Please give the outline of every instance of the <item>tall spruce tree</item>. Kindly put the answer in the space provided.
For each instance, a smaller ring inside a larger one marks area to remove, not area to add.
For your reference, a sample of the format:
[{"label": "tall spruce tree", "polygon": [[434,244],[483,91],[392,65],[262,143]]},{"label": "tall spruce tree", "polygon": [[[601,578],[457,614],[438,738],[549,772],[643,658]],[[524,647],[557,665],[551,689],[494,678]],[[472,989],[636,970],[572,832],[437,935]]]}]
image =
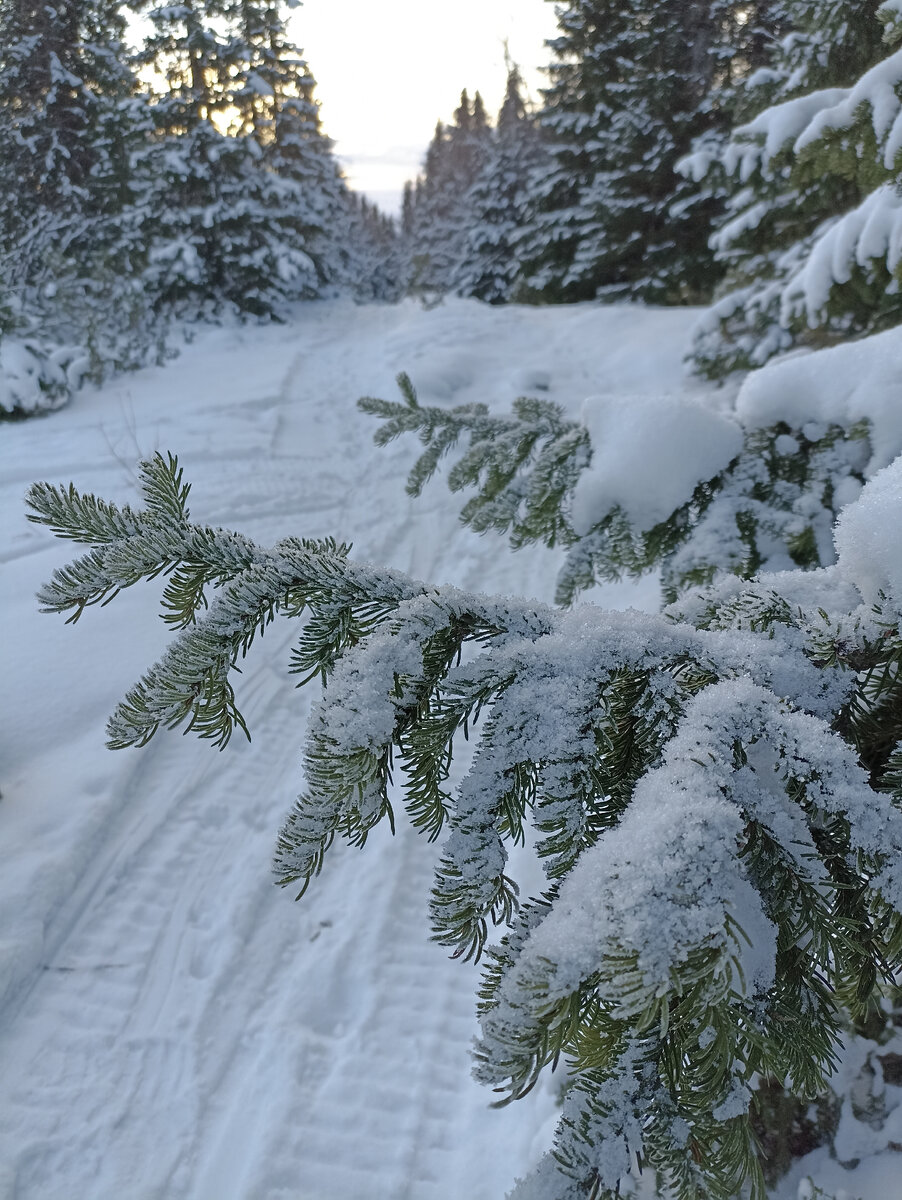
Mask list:
[{"label": "tall spruce tree", "polygon": [[557,166],[539,187],[525,282],[540,298],[574,300],[602,295],[674,302],[694,300],[711,292],[713,269],[707,238],[716,209],[716,199],[681,180],[673,168],[695,139],[712,126],[717,118],[710,100],[723,72],[721,49],[726,32],[721,12],[713,12],[710,0],[656,3],[640,0],[615,5],[594,0],[578,0],[559,12],[561,36],[550,43],[557,60],[550,68],[543,122],[551,133]]},{"label": "tall spruce tree", "polygon": [[349,196],[349,290],[359,302],[398,301],[403,293],[402,255],[397,227],[393,219],[382,212],[364,196],[351,192]]},{"label": "tall spruce tree", "polygon": [[411,288],[415,291],[446,292],[452,288],[455,275],[466,258],[470,213],[467,200],[469,192],[488,160],[491,150],[492,132],[481,97],[477,92],[472,102],[464,89],[452,123],[447,125],[439,121],[425,157],[419,186],[413,194],[410,221]]},{"label": "tall spruce tree", "polygon": [[581,205],[588,211],[595,238],[578,243],[568,270],[568,281],[578,290],[612,298],[636,297],[655,302],[694,302],[710,292],[713,270],[706,240],[715,214],[709,200],[675,174],[674,164],[711,121],[706,103],[712,89],[713,63],[710,51],[714,36],[707,0],[662,2],[632,1],[628,42],[618,44],[618,54],[624,62],[617,93],[617,106],[593,140],[592,149],[599,166],[581,193]]},{"label": "tall spruce tree", "polygon": [[407,287],[412,293],[427,292],[432,289],[438,273],[433,261],[435,250],[432,244],[436,239],[433,230],[443,222],[448,203],[438,186],[447,139],[444,123],[439,119],[425,154],[422,170],[407,193],[407,208],[404,214],[404,226],[406,239],[408,274]]},{"label": "tall spruce tree", "polygon": [[0,7],[0,289],[11,307],[5,335],[24,338],[22,350],[41,366],[19,379],[34,378],[36,390],[12,388],[26,409],[56,406],[89,367],[99,374],[107,362],[125,366],[146,340],[147,303],[137,278],[143,251],[130,221],[132,154],[147,132],[146,108],[139,94],[124,43],[126,25],[122,0],[64,0],[46,5],[24,0],[4,0]]},{"label": "tall spruce tree", "polygon": [[125,19],[121,0],[58,0],[50,5],[30,0],[2,0],[0,7],[0,253],[6,261],[15,255],[15,278],[47,280],[50,268],[51,246],[64,249],[75,239],[84,238],[94,216],[89,200],[93,174],[115,177],[120,169],[109,133],[111,117],[120,102],[131,95],[135,87],[124,48]]},{"label": "tall spruce tree", "polygon": [[798,341],[814,343],[902,320],[894,277],[901,261],[896,244],[900,159],[894,123],[900,106],[900,51],[888,52],[900,38],[893,26],[894,4],[793,1],[781,10],[793,31],[775,42],[769,66],[750,77],[741,91],[741,109],[747,119],[724,145],[702,149],[686,161],[685,170],[697,179],[707,175],[730,192],[726,215],[712,242],[728,272],[723,292],[701,328],[694,352],[699,368],[713,375],[758,364]]},{"label": "tall spruce tree", "polygon": [[461,256],[451,276],[451,287],[459,294],[497,303],[510,299],[521,269],[519,245],[530,201],[531,182],[547,158],[538,124],[523,95],[523,80],[516,65],[509,64],[505,96],[485,159],[466,197],[466,231]]},{"label": "tall spruce tree", "polygon": [[[140,59],[166,77],[168,88],[153,105],[158,134],[148,146],[140,166],[145,233],[149,246],[147,282],[165,307],[188,314],[207,311],[224,303],[258,316],[277,315],[286,300],[320,294],[325,272],[318,267],[312,243],[325,227],[324,210],[341,195],[341,183],[327,144],[310,114],[312,81],[296,49],[287,41],[278,4],[232,4],[230,0],[190,0],[185,6],[153,8],[147,15],[154,28]],[[311,184],[312,168],[300,162],[302,146],[323,158],[326,168]],[[329,199],[322,197],[323,184],[333,187]],[[231,119],[235,125],[230,134],[224,128]],[[313,146],[311,130],[323,145]]]},{"label": "tall spruce tree", "polygon": [[299,48],[288,39],[282,3],[241,0],[241,80],[234,93],[239,116],[231,132],[252,135],[263,152],[262,166],[283,181],[284,193],[279,205],[285,210],[286,242],[301,244],[313,267],[313,275],[295,282],[296,289],[313,295],[329,284],[348,283],[347,227],[351,202],[331,142],[322,129],[319,106],[315,98],[315,80]]},{"label": "tall spruce tree", "polygon": [[[217,302],[228,250],[215,227],[229,209],[220,203],[223,184],[241,196],[241,177],[250,165],[247,142],[240,144],[236,154],[213,124],[213,118],[228,111],[233,98],[229,75],[234,63],[227,58],[223,26],[229,7],[218,0],[191,0],[180,6],[151,6],[147,0],[149,32],[137,59],[142,68],[152,70],[166,84],[153,103],[155,135],[135,164],[141,192],[139,203],[148,250],[147,285],[163,308],[191,316]],[[228,180],[229,173],[238,174],[238,180]]]},{"label": "tall spruce tree", "polygon": [[617,108],[625,61],[619,47],[628,40],[629,26],[626,7],[597,0],[579,0],[558,10],[559,35],[548,44],[556,59],[548,69],[549,85],[543,92],[545,104],[540,118],[548,140],[550,159],[547,169],[537,172],[532,182],[533,203],[522,243],[529,294],[545,300],[557,301],[584,298],[594,290],[576,287],[569,278],[569,266],[579,246],[597,246],[598,229],[581,199],[600,165],[595,150]]}]

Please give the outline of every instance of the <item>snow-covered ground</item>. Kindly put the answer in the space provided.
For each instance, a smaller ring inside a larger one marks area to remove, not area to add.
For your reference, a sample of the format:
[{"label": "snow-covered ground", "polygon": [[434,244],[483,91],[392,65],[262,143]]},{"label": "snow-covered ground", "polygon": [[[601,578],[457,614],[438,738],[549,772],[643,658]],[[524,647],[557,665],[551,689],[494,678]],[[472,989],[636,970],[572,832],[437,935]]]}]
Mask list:
[{"label": "snow-covered ground", "polygon": [[[436,849],[406,830],[371,838],[365,851],[334,849],[322,877],[298,906],[271,885],[269,864],[276,831],[300,785],[299,748],[310,699],[286,673],[292,626],[275,625],[247,662],[237,696],[255,739],[218,752],[189,738],[162,735],[141,751],[113,754],[103,748],[105,716],[167,641],[164,625],[154,617],[159,588],[142,588],[84,616],[75,629],[37,612],[33,594],[69,549],[25,521],[21,495],[32,480],[70,481],[115,500],[135,500],[135,463],[156,449],[177,451],[193,488],[192,513],[203,522],[237,527],[264,543],[292,534],[352,539],[357,555],[434,581],[551,599],[558,555],[538,548],[511,555],[497,536],[478,538],[458,525],[456,499],[435,483],[418,502],[407,499],[403,486],[415,446],[372,447],[374,424],[354,407],[363,393],[394,398],[396,372],[408,370],[424,402],[452,404],[481,400],[503,409],[520,393],[547,396],[578,412],[586,395],[649,396],[699,389],[685,380],[681,360],[696,313],[633,307],[493,308],[458,300],[433,309],[311,304],[286,327],[204,330],[176,361],[80,394],[71,407],[41,420],[3,427],[0,496],[5,711],[0,736],[0,1200],[498,1200],[549,1143],[556,1102],[551,1084],[503,1111],[468,1077],[476,970],[448,960],[428,938],[426,901]],[[598,589],[605,604],[657,606],[656,584]],[[707,402],[726,403],[729,393],[708,393]]]}]

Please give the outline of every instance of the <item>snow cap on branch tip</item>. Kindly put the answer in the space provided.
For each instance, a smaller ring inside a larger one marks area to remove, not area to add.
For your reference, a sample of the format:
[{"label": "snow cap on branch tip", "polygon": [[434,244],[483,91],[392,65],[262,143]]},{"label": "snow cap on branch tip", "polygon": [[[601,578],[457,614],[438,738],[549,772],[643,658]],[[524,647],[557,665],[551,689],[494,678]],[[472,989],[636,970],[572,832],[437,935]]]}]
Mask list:
[{"label": "snow cap on branch tip", "polygon": [[581,419],[589,434],[593,455],[589,467],[581,474],[573,496],[573,526],[578,534],[587,533],[612,507],[619,506],[635,526],[645,531],[668,518],[675,509],[690,500],[696,485],[719,474],[742,449],[742,432],[737,423],[692,399],[678,395],[624,397],[603,394],[585,399]]}]

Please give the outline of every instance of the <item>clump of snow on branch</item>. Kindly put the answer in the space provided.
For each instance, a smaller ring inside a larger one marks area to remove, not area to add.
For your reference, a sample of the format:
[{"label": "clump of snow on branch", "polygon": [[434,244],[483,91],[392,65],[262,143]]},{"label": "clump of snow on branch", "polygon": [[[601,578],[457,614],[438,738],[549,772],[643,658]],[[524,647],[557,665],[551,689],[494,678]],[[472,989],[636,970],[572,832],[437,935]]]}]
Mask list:
[{"label": "clump of snow on branch", "polygon": [[883,593],[898,612],[902,611],[902,520],[899,515],[902,498],[902,456],[869,479],[857,501],[844,509],[840,515],[835,533],[839,569],[860,591],[865,602],[873,604]]},{"label": "clump of snow on branch", "polygon": [[855,123],[864,105],[869,109],[871,128],[882,150],[886,170],[893,170],[896,155],[902,147],[902,121],[898,91],[902,78],[902,51],[897,51],[866,72],[851,88],[826,88],[771,106],[750,121],[734,129],[732,139],[718,153],[709,141],[679,162],[679,170],[698,183],[717,160],[727,172],[745,184],[757,170],[767,170],[777,156],[789,149],[797,155],[810,148],[831,132],[845,130]]},{"label": "clump of snow on branch", "polygon": [[895,328],[862,340],[823,349],[811,354],[801,353],[773,362],[745,377],[736,402],[736,416],[745,429],[763,429],[782,421],[814,438],[825,425],[836,424],[849,429],[861,422],[867,422],[870,457],[863,465],[864,472],[871,475],[902,453],[902,406],[898,400],[902,392],[902,328]]},{"label": "clump of snow on branch", "polygon": [[716,477],[742,449],[742,432],[737,423],[688,397],[672,396],[597,396],[584,401],[581,420],[588,432],[593,450],[590,466],[581,474],[573,495],[572,520],[575,533],[584,534],[610,509],[618,505],[636,527],[645,530],[666,519],[677,508],[688,501],[699,481]]},{"label": "clump of snow on branch", "polygon": [[834,287],[851,281],[855,267],[867,272],[874,261],[884,263],[889,274],[896,275],[902,261],[902,195],[894,184],[886,184],[875,190],[856,208],[834,221],[828,222],[814,238],[809,252],[798,271],[790,276],[782,288],[780,320],[787,327],[797,314],[804,314],[812,328],[817,325],[827,306]]}]

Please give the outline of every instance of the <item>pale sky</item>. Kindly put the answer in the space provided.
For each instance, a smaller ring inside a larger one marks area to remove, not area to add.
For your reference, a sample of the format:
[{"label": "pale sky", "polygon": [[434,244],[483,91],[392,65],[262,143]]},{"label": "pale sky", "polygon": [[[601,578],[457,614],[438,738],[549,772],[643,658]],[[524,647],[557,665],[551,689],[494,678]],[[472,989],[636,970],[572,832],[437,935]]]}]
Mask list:
[{"label": "pale sky", "polygon": [[449,119],[465,86],[471,95],[479,89],[493,120],[503,97],[505,78],[503,42],[507,38],[512,56],[519,64],[530,90],[536,99],[544,78],[537,69],[551,61],[543,40],[556,34],[553,4],[543,0],[455,0],[451,5],[434,0],[306,0],[289,22],[290,34],[302,47],[315,77],[325,131],[333,138],[352,186],[376,200],[387,211],[397,210],[404,180],[415,176],[438,119]]}]

